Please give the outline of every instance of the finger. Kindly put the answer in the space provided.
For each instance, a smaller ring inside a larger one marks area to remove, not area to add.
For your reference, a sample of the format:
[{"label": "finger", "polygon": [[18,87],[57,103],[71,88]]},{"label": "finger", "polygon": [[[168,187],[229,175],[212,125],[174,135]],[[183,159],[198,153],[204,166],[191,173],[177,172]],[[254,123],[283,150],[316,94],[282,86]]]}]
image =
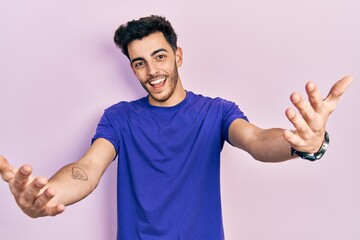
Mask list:
[{"label": "finger", "polygon": [[6,170],[8,163],[6,159],[2,156],[0,154],[0,172],[1,174]]},{"label": "finger", "polygon": [[315,115],[315,111],[314,110],[308,101],[304,100],[302,96],[301,95],[297,93],[293,93],[290,97],[291,101],[298,110],[304,119],[307,121],[310,119],[313,119]]},{"label": "finger", "polygon": [[65,207],[63,204],[59,204],[53,207],[48,209],[47,211],[47,215],[50,216],[55,216],[62,213],[63,211],[64,213]]},{"label": "finger", "polygon": [[22,195],[23,199],[23,205],[30,206],[32,206],[35,200],[39,194],[41,190],[47,183],[47,179],[43,177],[38,177],[31,182],[31,184],[26,187]]},{"label": "finger", "polygon": [[56,191],[54,189],[48,188],[41,194],[40,194],[34,202],[34,204],[33,204],[35,208],[41,208],[45,206],[56,194]]},{"label": "finger", "polygon": [[7,182],[8,182],[12,179],[13,179],[17,170],[10,165],[6,159],[6,158],[0,155],[0,174],[3,180]]},{"label": "finger", "polygon": [[289,130],[285,130],[283,133],[283,135],[286,141],[287,141],[292,145],[296,145],[297,141],[298,140],[296,135],[291,131]]},{"label": "finger", "polygon": [[27,165],[24,165],[16,172],[12,186],[12,191],[15,195],[21,193],[25,188],[29,180],[29,178],[32,172],[32,170],[31,166]]},{"label": "finger", "polygon": [[299,134],[303,136],[309,133],[309,127],[305,120],[291,108],[288,108],[285,113],[290,122],[291,122]]},{"label": "finger", "polygon": [[320,93],[316,85],[312,82],[308,82],[306,85],[306,93],[307,91],[309,101],[311,105],[315,112],[319,112],[323,107],[324,103]]},{"label": "finger", "polygon": [[305,145],[304,141],[297,135],[292,131],[288,130],[286,130],[283,132],[283,136],[286,141],[297,150],[302,149]]},{"label": "finger", "polygon": [[345,91],[350,85],[352,83],[353,79],[351,76],[346,76],[334,84],[328,94],[325,100],[325,101],[330,103],[332,104],[330,110],[331,112],[335,110],[336,104],[339,100],[339,99]]},{"label": "finger", "polygon": [[55,216],[61,213],[65,210],[65,205],[63,204],[52,204],[51,202],[54,198],[56,194],[56,192],[54,189],[50,188],[49,188],[45,190],[44,193],[39,196],[34,203],[34,207],[41,208],[45,208],[45,216]]},{"label": "finger", "polygon": [[62,204],[56,204],[52,205],[51,202],[51,201],[54,197],[56,195],[56,191],[53,189],[49,188],[46,190],[35,200],[34,205],[34,209],[44,209],[44,216],[53,216],[57,215],[61,213],[65,210],[65,206]]}]

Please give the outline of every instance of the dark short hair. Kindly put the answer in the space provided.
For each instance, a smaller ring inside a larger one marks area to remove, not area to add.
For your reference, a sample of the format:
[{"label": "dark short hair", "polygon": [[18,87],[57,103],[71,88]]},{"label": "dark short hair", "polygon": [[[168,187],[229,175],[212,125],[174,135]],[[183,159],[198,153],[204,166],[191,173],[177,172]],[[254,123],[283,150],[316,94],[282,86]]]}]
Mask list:
[{"label": "dark short hair", "polygon": [[116,31],[114,37],[114,41],[116,45],[120,48],[125,55],[129,58],[128,48],[128,44],[135,40],[139,40],[153,33],[158,32],[162,32],[166,40],[174,51],[177,49],[177,35],[172,27],[170,23],[166,18],[161,16],[152,15],[147,17],[143,17],[137,20],[133,20],[126,23],[120,26]]}]

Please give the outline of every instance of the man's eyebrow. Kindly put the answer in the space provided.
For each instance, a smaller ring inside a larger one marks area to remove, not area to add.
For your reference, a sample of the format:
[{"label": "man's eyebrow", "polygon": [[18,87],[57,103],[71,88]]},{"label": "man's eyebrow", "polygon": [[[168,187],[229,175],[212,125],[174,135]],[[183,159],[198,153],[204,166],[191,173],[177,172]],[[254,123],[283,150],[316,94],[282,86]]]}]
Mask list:
[{"label": "man's eyebrow", "polygon": [[162,48],[159,49],[154,51],[151,55],[152,56],[153,56],[162,51],[168,52],[166,49]]},{"label": "man's eyebrow", "polygon": [[[168,52],[166,49],[162,48],[156,50],[151,54],[151,58],[152,57],[158,53],[163,51]],[[131,59],[131,63],[136,62],[134,61],[139,61],[146,60],[142,57],[138,57],[138,58]]]},{"label": "man's eyebrow", "polygon": [[131,63],[134,63],[136,61],[146,60],[144,58],[140,57],[137,58],[131,59]]}]

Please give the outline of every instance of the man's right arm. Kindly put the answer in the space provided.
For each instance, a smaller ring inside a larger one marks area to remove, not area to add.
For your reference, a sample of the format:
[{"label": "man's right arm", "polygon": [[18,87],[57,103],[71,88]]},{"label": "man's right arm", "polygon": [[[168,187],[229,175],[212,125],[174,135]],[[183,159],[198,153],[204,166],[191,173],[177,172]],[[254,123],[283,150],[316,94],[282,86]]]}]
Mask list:
[{"label": "man's right arm", "polygon": [[14,196],[17,203],[22,210],[29,216],[34,218],[44,216],[54,216],[63,212],[65,207],[81,200],[91,193],[96,187],[100,181],[101,177],[116,155],[115,149],[111,143],[103,138],[98,138],[91,146],[81,159],[62,168],[48,180],[43,177],[32,177],[32,169],[29,165],[25,165],[18,169],[14,168],[8,163],[6,159],[0,156],[0,173],[4,181],[8,182],[11,191]]}]

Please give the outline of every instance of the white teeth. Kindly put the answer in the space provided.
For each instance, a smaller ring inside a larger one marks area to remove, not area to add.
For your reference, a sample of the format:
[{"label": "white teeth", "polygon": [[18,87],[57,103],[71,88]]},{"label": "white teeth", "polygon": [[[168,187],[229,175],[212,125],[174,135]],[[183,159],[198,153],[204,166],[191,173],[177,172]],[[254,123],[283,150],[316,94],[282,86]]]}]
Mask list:
[{"label": "white teeth", "polygon": [[158,79],[156,80],[151,82],[151,85],[159,84],[160,83],[166,80],[164,79],[166,78],[160,78],[162,79]]}]

